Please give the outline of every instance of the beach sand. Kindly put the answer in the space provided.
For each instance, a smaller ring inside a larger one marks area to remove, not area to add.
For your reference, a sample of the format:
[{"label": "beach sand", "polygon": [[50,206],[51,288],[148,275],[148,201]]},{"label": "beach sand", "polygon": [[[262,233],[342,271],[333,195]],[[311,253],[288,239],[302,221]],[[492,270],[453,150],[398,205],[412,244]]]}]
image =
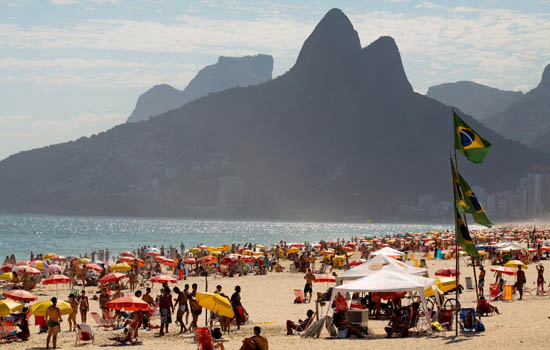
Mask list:
[{"label": "beach sand", "polygon": [[[384,328],[388,321],[369,321],[369,327],[373,333],[366,339],[329,339],[325,328],[319,339],[304,339],[298,336],[287,336],[285,326],[287,318],[295,321],[304,317],[308,309],[315,309],[315,304],[293,304],[294,296],[293,289],[303,289],[304,284],[303,273],[270,273],[264,276],[252,275],[232,278],[208,277],[208,290],[212,292],[217,284],[222,285],[224,294],[230,295],[237,284],[242,287],[242,301],[250,316],[251,323],[241,327],[240,331],[233,330],[230,334],[224,336],[226,349],[239,349],[244,337],[251,336],[253,326],[258,325],[262,327],[263,334],[268,338],[270,349],[303,349],[332,350],[338,347],[345,349],[363,349],[367,347],[379,349],[431,349],[440,348],[445,345],[452,345],[454,349],[497,348],[545,349],[550,345],[550,334],[548,330],[550,326],[550,296],[536,296],[536,273],[535,264],[531,264],[526,272],[527,280],[527,287],[533,289],[533,294],[526,293],[522,301],[491,303],[499,308],[501,315],[489,316],[482,319],[486,329],[484,333],[462,334],[455,338],[454,331],[448,331],[446,338],[441,335],[431,338],[424,336],[401,338],[384,339]],[[149,332],[140,329],[140,345],[127,346],[133,349],[154,349],[161,350],[197,349],[192,334],[178,335],[179,327],[172,323],[170,327],[170,333],[162,337],[155,335],[159,331]],[[95,335],[95,344],[78,345],[84,349],[113,349],[118,347],[114,341],[107,339],[122,331],[107,331],[95,328],[95,323],[88,313],[88,324],[94,325]],[[31,339],[26,342],[12,342],[8,344],[2,344],[2,349],[38,349],[45,348],[46,334],[38,334],[38,327],[31,325]],[[67,332],[68,324],[65,315],[61,332],[58,339],[58,347],[64,349],[75,348],[75,333]],[[445,267],[454,268],[455,260],[428,260],[428,267],[431,277],[437,269]],[[55,295],[55,287],[39,285],[33,292],[41,301]],[[460,300],[463,307],[475,307],[475,291],[465,289]],[[472,267],[466,267],[464,257],[461,261],[461,284],[466,287],[465,277],[473,277]],[[199,283],[199,291],[205,291],[205,278],[194,277],[177,283],[181,289],[185,283]],[[485,295],[489,295],[489,284],[494,282],[493,273],[489,271],[490,266],[486,263],[487,274],[486,278]],[[314,283],[314,293],[326,290],[327,283]],[[59,299],[65,299],[70,291],[66,289],[59,289]],[[98,301],[90,300],[91,311],[98,311]],[[88,287],[87,291],[90,298],[96,291],[97,287]],[[504,276],[508,283],[513,283],[514,276]],[[157,295],[160,287],[156,283],[152,295]],[[543,261],[546,271],[550,271],[550,262]],[[198,325],[204,326],[204,311]],[[159,324],[158,317],[152,323]],[[29,321],[34,325],[34,317]]]}]

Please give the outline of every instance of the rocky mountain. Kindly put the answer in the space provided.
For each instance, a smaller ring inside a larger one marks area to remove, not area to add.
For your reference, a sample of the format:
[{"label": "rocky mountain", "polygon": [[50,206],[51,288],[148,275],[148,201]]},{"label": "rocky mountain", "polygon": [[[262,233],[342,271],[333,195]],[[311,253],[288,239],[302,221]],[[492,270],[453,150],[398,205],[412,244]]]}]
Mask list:
[{"label": "rocky mountain", "polygon": [[493,115],[504,111],[512,104],[519,100],[524,94],[520,91],[506,91],[497,89],[470,81],[459,81],[454,83],[446,83],[430,87],[426,95],[442,103],[460,108],[463,112],[472,116],[478,120],[482,121]]},{"label": "rocky mountain", "polygon": [[[21,212],[110,215],[185,216],[219,216],[314,220],[345,220],[352,217],[392,218],[397,206],[416,202],[419,194],[429,192],[449,201],[451,196],[448,157],[452,149],[452,113],[449,107],[428,97],[414,92],[406,76],[396,42],[390,37],[382,37],[363,48],[351,22],[339,9],[332,9],[327,13],[304,43],[294,67],[278,78],[259,85],[227,89],[192,101],[182,107],[140,123],[128,123],[91,137],[17,154],[0,162],[0,212]],[[494,145],[483,165],[460,161],[460,170],[472,185],[483,185],[490,191],[513,188],[521,177],[535,164],[547,162],[548,157],[498,135],[467,115],[463,115],[465,121]]]},{"label": "rocky mountain", "polygon": [[234,57],[228,57],[220,56],[217,63],[206,67],[200,70],[183,91],[178,90],[171,86],[166,84],[157,85],[140,95],[134,110],[126,122],[135,122],[148,119],[152,116],[156,116],[176,108],[180,107],[189,102],[212,93],[233,87],[248,86],[262,83],[272,79],[273,59],[270,55],[259,54],[254,56]]},{"label": "rocky mountain", "polygon": [[528,92],[516,102],[509,106],[505,111],[498,113],[484,121],[486,125],[505,137],[533,147],[550,154],[550,141],[547,140],[550,136],[550,64],[544,69],[541,80],[537,87]]}]

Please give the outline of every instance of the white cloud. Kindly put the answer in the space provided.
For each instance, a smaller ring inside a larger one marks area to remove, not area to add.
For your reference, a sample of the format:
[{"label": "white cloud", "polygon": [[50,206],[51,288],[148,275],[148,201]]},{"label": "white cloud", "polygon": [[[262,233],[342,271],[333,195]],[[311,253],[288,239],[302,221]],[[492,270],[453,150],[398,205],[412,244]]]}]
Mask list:
[{"label": "white cloud", "polygon": [[463,6],[458,6],[453,8],[452,7],[452,12],[461,13],[468,13],[479,12],[482,10],[478,8],[465,7]]},{"label": "white cloud", "polygon": [[419,8],[434,9],[441,9],[445,7],[431,2],[423,2],[416,5],[415,8]]}]

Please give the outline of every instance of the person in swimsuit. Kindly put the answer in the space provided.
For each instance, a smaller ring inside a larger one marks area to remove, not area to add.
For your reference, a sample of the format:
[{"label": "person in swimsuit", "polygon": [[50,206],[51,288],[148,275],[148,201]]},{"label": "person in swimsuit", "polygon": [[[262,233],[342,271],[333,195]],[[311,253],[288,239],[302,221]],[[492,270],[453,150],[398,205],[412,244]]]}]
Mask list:
[{"label": "person in swimsuit", "polygon": [[[185,294],[186,298],[186,300],[188,300],[190,299],[189,284],[185,284],[183,292]],[[190,312],[190,308],[189,306],[185,312],[184,310],[185,318],[185,324],[188,324],[188,319]]]},{"label": "person in swimsuit", "polygon": [[545,284],[544,276],[544,266],[541,264],[540,264],[536,267],[538,275],[537,276],[537,296],[539,293],[539,289],[540,291],[540,292],[545,293],[544,288],[544,282]]},{"label": "person in swimsuit", "polygon": [[164,329],[166,329],[166,333],[168,333],[168,329],[169,325],[172,321],[171,316],[171,312],[172,314],[174,308],[170,293],[170,289],[166,286],[161,290],[161,294],[159,300],[159,306],[161,321],[160,331],[159,336],[163,336],[165,332]]},{"label": "person in swimsuit", "polygon": [[268,350],[269,348],[267,339],[265,337],[261,336],[261,329],[259,326],[255,326],[254,329],[254,336],[248,338],[244,338],[242,347],[239,349],[244,350]]},{"label": "person in swimsuit", "polygon": [[311,269],[307,269],[307,274],[303,277],[306,281],[306,283],[304,289],[304,296],[307,300],[307,296],[309,292],[309,297],[308,302],[311,302],[313,289],[312,288],[312,284],[315,280],[316,278],[314,274],[312,273]]},{"label": "person in swimsuit", "polygon": [[481,264],[480,269],[480,271],[478,283],[479,294],[480,296],[484,296],[484,281],[486,272],[485,271],[483,266]]},{"label": "person in swimsuit", "polygon": [[69,326],[69,331],[76,331],[76,324],[77,326],[76,320],[76,316],[78,312],[78,304],[79,304],[75,297],[76,296],[73,293],[69,294],[69,302],[72,309],[72,311],[68,318]]},{"label": "person in swimsuit", "polygon": [[186,312],[188,308],[187,301],[187,295],[183,292],[177,287],[174,287],[173,291],[177,294],[176,295],[174,307],[177,308],[176,323],[177,324],[179,323],[181,329],[180,330],[180,334],[187,332],[187,329],[183,321],[183,316],[185,311]]},{"label": "person in swimsuit", "polygon": [[[154,307],[155,302],[153,298],[150,294],[151,292],[151,288],[147,286],[145,295],[143,295],[142,299],[152,307]],[[145,312],[143,316],[143,324],[145,328],[149,328],[149,320],[151,315],[150,312]]]},{"label": "person in swimsuit", "polygon": [[16,337],[24,341],[28,340],[30,336],[30,331],[28,322],[26,316],[26,308],[24,308],[21,313],[20,312],[17,316],[17,326],[21,329],[19,330],[21,331],[16,333]]},{"label": "person in swimsuit", "polygon": [[46,315],[46,320],[48,328],[48,332],[46,344],[47,343],[46,349],[49,349],[50,340],[53,336],[53,347],[56,348],[57,340],[57,334],[59,330],[60,322],[62,321],[61,317],[61,313],[59,308],[57,305],[57,298],[53,297],[51,299],[52,305],[47,308]]},{"label": "person in swimsuit", "polygon": [[82,290],[78,300],[79,304],[79,308],[81,316],[81,323],[86,323],[87,317],[87,313],[89,309],[89,302],[85,290]]},{"label": "person in swimsuit", "polygon": [[[241,300],[240,291],[241,293],[241,288],[240,286],[236,286],[234,290],[235,290],[230,299],[233,309],[235,315],[234,318],[236,321],[237,325],[237,329],[240,330],[240,325],[245,323],[246,319],[246,311],[242,305]],[[243,315],[239,312],[239,308],[243,311]]]},{"label": "person in swimsuit", "polygon": [[100,309],[102,312],[102,317],[104,320],[105,316],[105,310],[108,314],[107,302],[108,303],[110,299],[108,294],[107,293],[107,289],[103,287],[100,295],[99,298],[99,305]]},{"label": "person in swimsuit", "polygon": [[523,294],[523,287],[526,282],[525,272],[521,269],[521,265],[518,266],[517,277],[516,286],[520,296],[518,300],[522,300]]}]

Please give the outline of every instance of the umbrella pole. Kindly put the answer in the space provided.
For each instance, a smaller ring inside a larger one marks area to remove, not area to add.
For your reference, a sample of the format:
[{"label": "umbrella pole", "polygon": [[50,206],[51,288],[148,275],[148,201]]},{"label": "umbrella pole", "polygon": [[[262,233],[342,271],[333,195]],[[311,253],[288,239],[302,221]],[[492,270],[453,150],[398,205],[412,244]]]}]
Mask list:
[{"label": "umbrella pole", "polygon": [[[205,292],[209,291],[208,290],[208,274],[206,271],[205,276]],[[209,312],[205,311],[205,325],[207,328],[208,324],[208,313]]]}]

